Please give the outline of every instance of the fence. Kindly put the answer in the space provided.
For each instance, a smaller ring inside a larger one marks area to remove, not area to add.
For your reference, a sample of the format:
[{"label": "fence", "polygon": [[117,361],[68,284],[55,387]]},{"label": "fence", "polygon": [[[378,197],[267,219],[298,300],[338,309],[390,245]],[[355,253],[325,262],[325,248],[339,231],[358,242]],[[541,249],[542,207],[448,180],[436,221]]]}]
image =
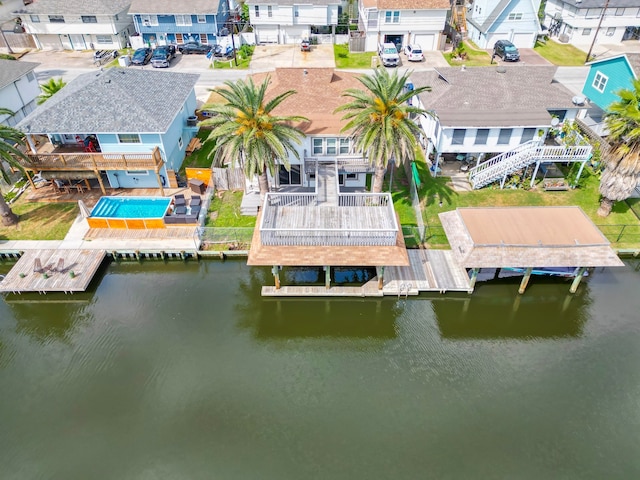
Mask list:
[{"label": "fence", "polygon": [[32,49],[37,47],[31,35],[26,33],[19,33],[17,34],[12,32],[4,31],[4,38],[6,38],[6,44],[2,36],[0,36],[0,48],[7,48],[11,47],[11,49],[19,50]]},{"label": "fence", "polygon": [[624,225],[596,225],[605,236],[612,244],[614,248],[621,244],[640,244],[640,225],[622,224]]},{"label": "fence", "polygon": [[215,188],[220,191],[231,190],[244,190],[245,186],[245,176],[241,168],[221,168],[215,167],[212,168]]},{"label": "fence", "polygon": [[214,249],[225,250],[229,249],[242,250],[249,250],[254,230],[254,227],[203,227],[199,229],[201,248],[205,250],[210,249]]},{"label": "fence", "polygon": [[414,175],[408,174],[408,178],[410,178],[410,193],[412,206],[416,217],[417,223],[419,243],[423,243],[425,239],[425,225],[424,223],[420,200],[413,176]]}]

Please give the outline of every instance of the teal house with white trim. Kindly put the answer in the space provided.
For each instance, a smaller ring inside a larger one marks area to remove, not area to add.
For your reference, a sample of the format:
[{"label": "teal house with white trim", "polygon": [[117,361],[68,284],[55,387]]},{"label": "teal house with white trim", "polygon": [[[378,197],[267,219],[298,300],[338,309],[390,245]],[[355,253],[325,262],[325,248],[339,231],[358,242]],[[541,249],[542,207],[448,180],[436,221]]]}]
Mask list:
[{"label": "teal house with white trim", "polygon": [[590,68],[582,90],[583,95],[593,104],[605,111],[611,103],[619,99],[615,93],[621,89],[631,89],[633,80],[637,79],[640,71],[640,54],[634,53],[627,53],[606,58],[598,59],[587,64]]}]

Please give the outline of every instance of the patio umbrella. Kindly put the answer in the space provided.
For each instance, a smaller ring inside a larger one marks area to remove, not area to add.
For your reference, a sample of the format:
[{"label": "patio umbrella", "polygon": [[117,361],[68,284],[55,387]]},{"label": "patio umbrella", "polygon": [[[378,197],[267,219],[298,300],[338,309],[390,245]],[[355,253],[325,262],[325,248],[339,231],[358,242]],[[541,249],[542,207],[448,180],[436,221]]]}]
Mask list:
[{"label": "patio umbrella", "polygon": [[79,209],[81,214],[83,218],[87,218],[91,215],[91,211],[90,210],[84,202],[83,200],[78,200]]}]

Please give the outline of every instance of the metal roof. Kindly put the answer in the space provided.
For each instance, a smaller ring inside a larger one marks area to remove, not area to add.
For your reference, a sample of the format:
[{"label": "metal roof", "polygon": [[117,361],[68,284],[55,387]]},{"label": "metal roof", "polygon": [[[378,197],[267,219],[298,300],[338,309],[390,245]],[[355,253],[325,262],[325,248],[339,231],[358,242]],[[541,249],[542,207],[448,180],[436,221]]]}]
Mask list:
[{"label": "metal roof", "polygon": [[15,126],[26,133],[45,134],[86,132],[99,133],[163,133],[167,131],[173,120],[180,111],[195,85],[199,75],[136,69],[109,68],[102,72],[84,74],[78,77]]}]

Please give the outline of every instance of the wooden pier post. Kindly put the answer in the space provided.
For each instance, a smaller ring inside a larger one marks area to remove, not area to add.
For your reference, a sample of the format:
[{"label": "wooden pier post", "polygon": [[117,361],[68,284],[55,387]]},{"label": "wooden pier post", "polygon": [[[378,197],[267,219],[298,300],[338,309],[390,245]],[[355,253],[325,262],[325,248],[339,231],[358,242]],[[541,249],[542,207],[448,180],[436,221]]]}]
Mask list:
[{"label": "wooden pier post", "polygon": [[523,294],[529,282],[533,268],[532,267],[528,267],[525,272],[525,274],[521,282],[518,292],[519,294]]},{"label": "wooden pier post", "polygon": [[384,266],[380,266],[378,270],[378,290],[382,290],[383,289],[384,277]]},{"label": "wooden pier post", "polygon": [[331,288],[331,284],[330,277],[331,279],[330,271],[331,273],[331,268],[330,266],[326,266],[324,267],[325,273],[325,287],[326,289],[330,289]]},{"label": "wooden pier post", "polygon": [[570,289],[570,293],[574,294],[577,290],[577,289],[586,270],[586,267],[580,267],[577,274],[572,283]]},{"label": "wooden pier post", "polygon": [[472,274],[470,280],[468,293],[470,294],[473,293],[477,279],[479,271],[479,269],[477,268],[473,268],[472,270]]},{"label": "wooden pier post", "polygon": [[280,286],[279,267],[277,266],[273,266],[272,271],[272,273],[274,277],[275,282],[275,286],[276,290],[279,290],[281,285]]}]

